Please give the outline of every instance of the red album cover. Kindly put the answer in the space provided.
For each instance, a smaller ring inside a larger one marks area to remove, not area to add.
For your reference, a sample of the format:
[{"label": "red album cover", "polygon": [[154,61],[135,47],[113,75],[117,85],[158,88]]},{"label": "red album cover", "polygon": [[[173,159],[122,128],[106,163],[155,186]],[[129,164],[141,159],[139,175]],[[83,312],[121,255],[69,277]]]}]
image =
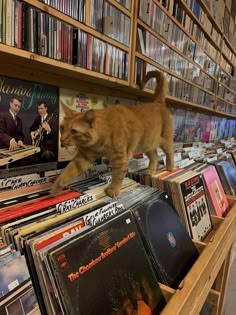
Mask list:
[{"label": "red album cover", "polygon": [[205,171],[204,169],[203,176],[204,182],[208,190],[211,203],[212,203],[214,210],[219,217],[223,217],[225,213],[228,208],[229,204],[227,199],[223,188],[217,172],[214,166],[209,166]]},{"label": "red album cover", "polygon": [[34,203],[50,198],[50,195],[45,195],[47,196],[42,196],[35,198],[30,199],[23,202],[17,203],[13,205],[12,204],[8,206],[1,208],[0,207],[0,212],[4,212],[13,210],[17,208],[21,207]]},{"label": "red album cover", "polygon": [[36,244],[35,249],[37,251],[41,250],[42,249],[64,237],[65,237],[73,232],[75,232],[85,227],[85,223],[83,219],[78,219],[78,221],[73,223],[74,224],[70,224],[70,226],[67,226],[60,230],[59,232],[52,235],[47,238]]},{"label": "red album cover", "polygon": [[77,198],[81,196],[81,193],[73,191],[71,192],[67,192],[55,197],[51,197],[45,200],[39,202],[35,204],[31,204],[27,206],[18,208],[10,211],[5,212],[0,215],[0,223],[2,223],[8,220],[11,220],[15,218],[24,216],[25,215],[30,214],[37,211],[54,206],[57,204],[62,202],[73,198]]}]

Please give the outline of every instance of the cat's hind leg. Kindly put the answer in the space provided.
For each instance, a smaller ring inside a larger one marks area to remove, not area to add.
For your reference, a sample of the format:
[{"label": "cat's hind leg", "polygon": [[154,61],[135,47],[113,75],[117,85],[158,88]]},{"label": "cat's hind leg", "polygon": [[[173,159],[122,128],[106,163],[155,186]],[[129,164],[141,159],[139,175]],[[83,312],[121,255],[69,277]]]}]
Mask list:
[{"label": "cat's hind leg", "polygon": [[148,152],[146,152],[146,154],[148,157],[150,161],[149,166],[145,173],[148,175],[151,175],[156,172],[158,160],[157,152],[156,150],[152,150]]},{"label": "cat's hind leg", "polygon": [[161,146],[160,146],[166,155],[166,168],[168,171],[172,171],[174,168],[174,151],[172,138],[171,140],[166,139],[165,142],[163,139],[163,144],[162,142]]}]

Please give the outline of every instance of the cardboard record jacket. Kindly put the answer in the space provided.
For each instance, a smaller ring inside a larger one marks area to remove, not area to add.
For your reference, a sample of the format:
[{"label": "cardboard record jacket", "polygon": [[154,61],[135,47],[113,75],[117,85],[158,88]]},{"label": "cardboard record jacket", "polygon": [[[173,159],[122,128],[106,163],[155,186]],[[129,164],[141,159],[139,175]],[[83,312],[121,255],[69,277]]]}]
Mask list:
[{"label": "cardboard record jacket", "polygon": [[146,253],[137,229],[136,223],[131,213],[128,211],[97,227],[50,253],[49,256],[57,285],[62,294],[67,314],[96,315],[94,314],[110,315],[124,310],[124,302],[134,300],[133,308],[140,311],[141,307],[145,307],[151,311],[147,314],[159,314],[165,302],[157,281],[155,273]]},{"label": "cardboard record jacket", "polygon": [[156,266],[158,266],[160,278],[159,281],[163,282],[167,285],[177,289],[180,282],[181,282],[197,258],[198,257],[198,253],[185,227],[176,211],[168,200],[168,197],[165,192],[159,193],[155,196],[153,196],[151,200],[147,200],[136,207],[133,211],[148,248],[152,255]]}]

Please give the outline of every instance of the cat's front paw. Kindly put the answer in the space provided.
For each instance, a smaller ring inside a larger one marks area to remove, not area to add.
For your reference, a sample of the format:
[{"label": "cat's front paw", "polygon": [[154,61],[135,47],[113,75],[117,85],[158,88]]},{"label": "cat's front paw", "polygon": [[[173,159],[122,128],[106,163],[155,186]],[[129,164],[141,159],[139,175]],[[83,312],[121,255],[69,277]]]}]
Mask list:
[{"label": "cat's front paw", "polygon": [[115,197],[119,196],[120,192],[120,188],[119,187],[109,186],[106,188],[104,189],[106,190],[104,190],[107,195],[112,198],[116,198]]},{"label": "cat's front paw", "polygon": [[167,165],[166,167],[167,171],[171,171],[169,172],[173,171],[174,167],[174,164],[170,163],[172,164]]},{"label": "cat's front paw", "polygon": [[59,194],[63,189],[63,186],[61,184],[59,179],[58,178],[52,186],[50,190],[50,194],[54,196],[55,195]]}]

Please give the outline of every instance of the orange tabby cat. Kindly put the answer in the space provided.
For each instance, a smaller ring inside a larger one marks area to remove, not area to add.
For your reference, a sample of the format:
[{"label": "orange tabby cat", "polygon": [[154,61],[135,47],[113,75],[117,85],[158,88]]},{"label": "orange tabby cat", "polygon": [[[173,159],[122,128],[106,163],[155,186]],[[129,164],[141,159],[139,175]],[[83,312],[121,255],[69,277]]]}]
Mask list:
[{"label": "orange tabby cat", "polygon": [[157,84],[153,102],[132,106],[126,106],[122,105],[110,106],[104,109],[98,110],[89,110],[82,113],[78,113],[64,106],[65,117],[60,126],[61,138],[61,144],[66,147],[74,144],[78,150],[76,155],[53,185],[51,193],[57,193],[73,178],[77,176],[84,171],[98,158],[105,157],[111,160],[112,164],[112,183],[105,189],[106,194],[112,197],[118,196],[121,188],[122,181],[126,174],[129,160],[135,152],[145,152],[151,161],[147,172],[151,174],[156,170],[157,162],[157,147],[162,148],[166,155],[166,165],[168,170],[172,170],[174,165],[173,158],[173,129],[171,116],[165,104],[165,100],[167,84],[165,77],[160,71],[151,71],[145,77],[142,86],[151,78],[155,77]]}]

